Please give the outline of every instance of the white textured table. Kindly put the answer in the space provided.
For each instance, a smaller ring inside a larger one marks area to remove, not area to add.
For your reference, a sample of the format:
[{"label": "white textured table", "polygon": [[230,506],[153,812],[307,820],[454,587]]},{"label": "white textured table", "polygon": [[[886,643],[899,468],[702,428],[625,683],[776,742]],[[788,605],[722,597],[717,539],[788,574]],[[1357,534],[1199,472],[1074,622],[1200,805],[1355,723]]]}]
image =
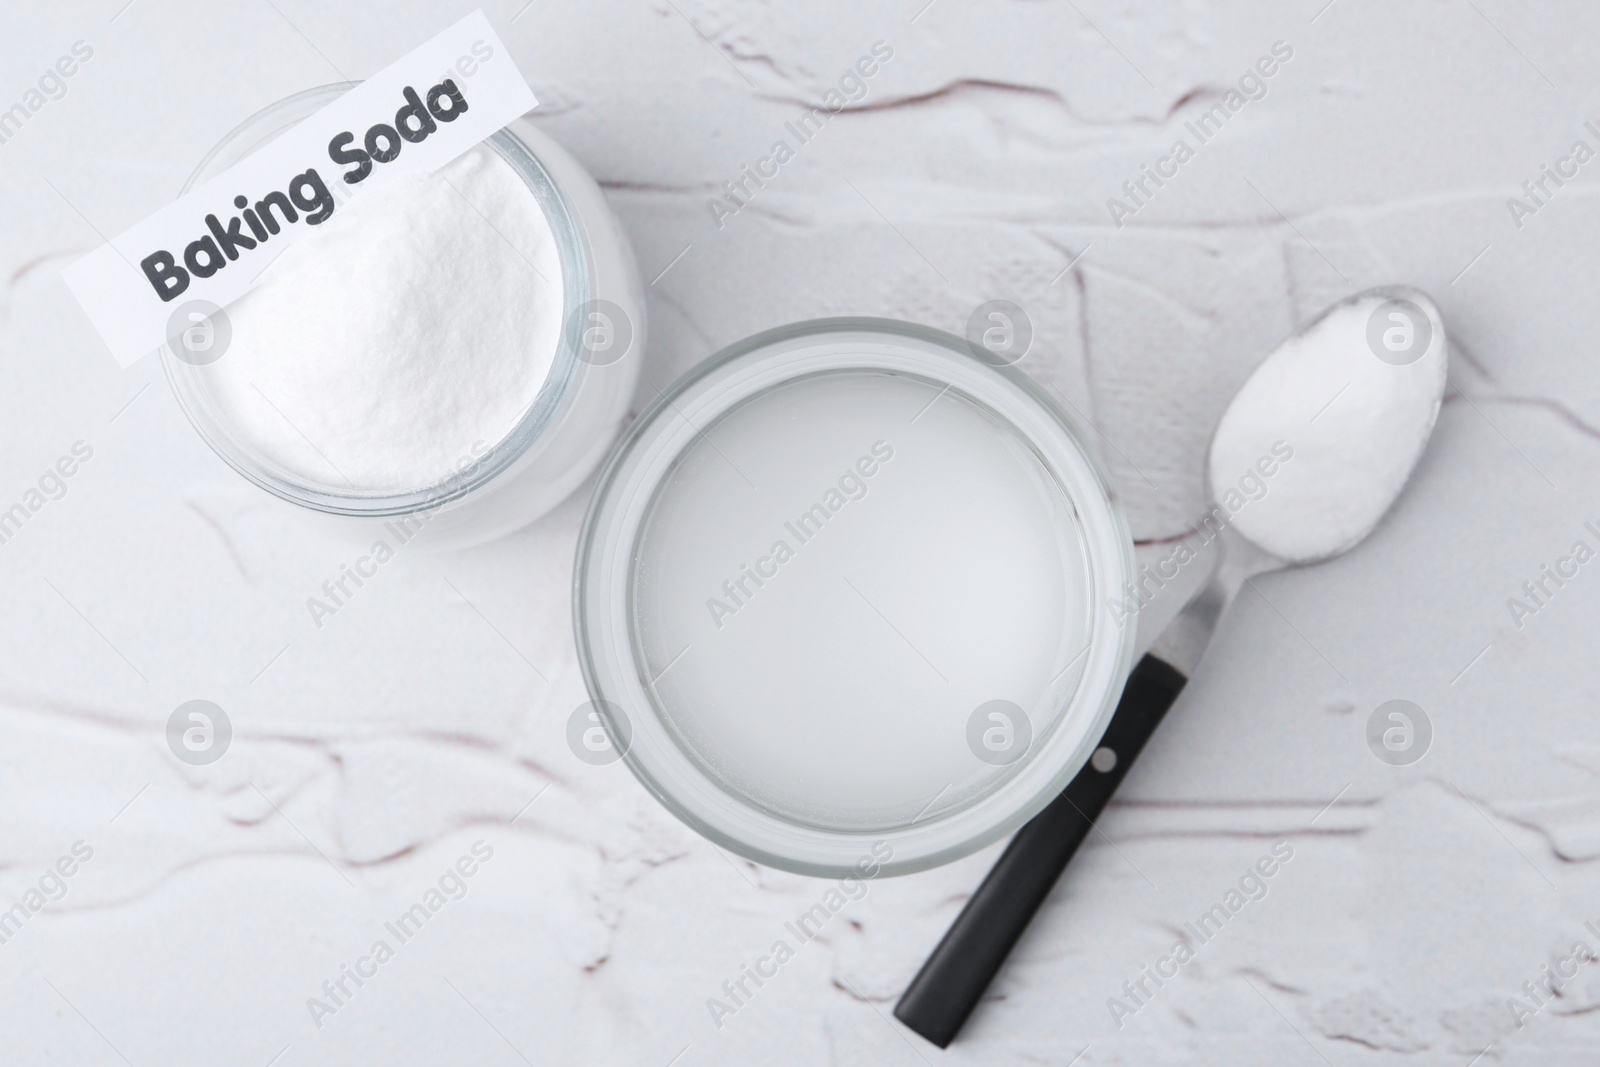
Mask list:
[{"label": "white textured table", "polygon": [[[1340,562],[1259,582],[1225,622],[1210,656],[957,1044],[942,1053],[890,1021],[891,1005],[995,854],[872,886],[717,1026],[708,1008],[827,886],[729,858],[677,823],[618,766],[587,767],[566,749],[565,720],[583,698],[567,617],[572,548],[586,490],[538,525],[493,546],[453,555],[400,554],[319,630],[304,604],[350,555],[224,467],[189,428],[152,362],[119,372],[57,277],[60,267],[171,198],[199,157],[245,115],[295,90],[372,72],[469,9],[412,2],[349,12],[303,1],[14,5],[0,40],[0,109],[82,39],[94,53],[0,150],[0,511],[21,502],[27,518],[0,546],[0,910],[25,905],[0,950],[0,1061],[6,1064],[897,1063],[1100,1064],[1593,1063],[1600,1050],[1600,967],[1564,961],[1600,914],[1600,732],[1595,722],[1600,562],[1589,562],[1516,621],[1506,601],[1600,526],[1599,164],[1571,156],[1595,110],[1600,7],[1507,0],[968,3],[738,5],[690,0],[506,3],[488,10],[543,102],[536,118],[602,180],[652,282],[646,396],[715,349],[755,330],[810,316],[886,314],[959,331],[977,303],[1004,296],[1027,309],[1038,336],[1023,366],[1096,423],[1140,541],[1171,539],[1201,510],[1202,447],[1228,396],[1279,337],[1333,298],[1373,284],[1410,281],[1436,295],[1457,340],[1450,399],[1409,493],[1369,541]],[[734,214],[708,205],[881,40],[894,56]],[[1126,993],[1279,840],[1294,856],[1164,986]],[[221,704],[237,731],[230,752],[209,768],[178,764],[163,739],[170,712],[195,697]],[[1364,741],[1368,713],[1392,697],[1416,701],[1433,722],[1433,749],[1415,766],[1386,767]],[[387,929],[481,841],[473,875],[403,942]],[[1293,53],[1231,104],[1226,94],[1278,41]],[[35,500],[40,477],[79,442],[93,456]],[[1577,972],[1555,998],[1529,996],[1547,965]],[[1130,197],[1145,164],[1175,175]],[[359,964],[384,939],[393,958]]]}]

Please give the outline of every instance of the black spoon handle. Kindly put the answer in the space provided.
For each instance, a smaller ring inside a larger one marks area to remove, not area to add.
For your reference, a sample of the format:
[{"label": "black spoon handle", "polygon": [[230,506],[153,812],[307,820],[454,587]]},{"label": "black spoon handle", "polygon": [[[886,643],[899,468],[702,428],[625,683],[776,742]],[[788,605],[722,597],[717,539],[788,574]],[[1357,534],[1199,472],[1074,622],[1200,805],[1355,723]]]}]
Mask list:
[{"label": "black spoon handle", "polygon": [[939,1047],[946,1047],[961,1028],[1145,744],[1186,683],[1186,675],[1163,660],[1147,653],[1132,671],[1100,746],[1114,755],[1099,751],[1056,799],[1020,829],[898,1002],[894,1013],[904,1024]]}]

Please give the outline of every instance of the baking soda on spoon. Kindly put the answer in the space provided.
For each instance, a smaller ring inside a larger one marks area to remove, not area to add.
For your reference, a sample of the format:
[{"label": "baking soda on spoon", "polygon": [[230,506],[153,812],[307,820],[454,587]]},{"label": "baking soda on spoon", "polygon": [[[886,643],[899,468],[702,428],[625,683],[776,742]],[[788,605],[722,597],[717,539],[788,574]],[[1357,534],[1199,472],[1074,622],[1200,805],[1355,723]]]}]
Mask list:
[{"label": "baking soda on spoon", "polygon": [[1282,442],[1294,453],[1267,481],[1265,495],[1238,510],[1230,522],[1250,541],[1283,560],[1302,564],[1336,555],[1355,545],[1375,527],[1410,475],[1430,435],[1439,410],[1447,366],[1444,328],[1431,301],[1421,294],[1399,289],[1368,292],[1336,305],[1273,352],[1242,387],[1222,417],[1212,443],[1208,472],[1213,489],[1231,484]]}]

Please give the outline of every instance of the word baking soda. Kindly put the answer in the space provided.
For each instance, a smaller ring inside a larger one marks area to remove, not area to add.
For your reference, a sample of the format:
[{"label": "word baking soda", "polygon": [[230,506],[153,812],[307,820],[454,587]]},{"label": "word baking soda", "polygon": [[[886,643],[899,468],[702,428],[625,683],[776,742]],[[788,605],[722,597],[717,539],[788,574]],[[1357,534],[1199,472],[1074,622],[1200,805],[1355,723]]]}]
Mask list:
[{"label": "word baking soda", "polygon": [[[163,247],[141,259],[140,267],[162,302],[172,301],[188,289],[192,278],[207,278],[302,219],[313,228],[330,218],[337,205],[318,170],[310,168],[288,180],[286,191],[268,191],[250,206],[250,198],[241,193],[233,198],[233,206],[241,212],[223,223],[216,214],[207,214],[204,219],[208,232],[184,246],[180,258]],[[355,186],[372,174],[373,162],[388,163],[398,157],[405,142],[421,143],[438,130],[438,122],[452,122],[469,108],[453,81],[447,80],[428,91],[426,106],[416,90],[408,85],[401,93],[406,104],[395,113],[393,126],[379,122],[368,128],[363,149],[351,147],[357,135],[345,130],[328,143],[329,156],[336,164],[355,164],[342,175],[344,182]]]},{"label": "word baking soda", "polygon": [[241,442],[290,476],[339,491],[401,492],[436,486],[457,472],[457,460],[477,443],[502,441],[531,408],[551,368],[561,335],[565,288],[555,234],[531,190],[510,164],[481,144],[431,175],[409,174],[346,204],[267,267],[254,288],[227,308],[232,338],[220,359],[202,368],[209,393]]}]

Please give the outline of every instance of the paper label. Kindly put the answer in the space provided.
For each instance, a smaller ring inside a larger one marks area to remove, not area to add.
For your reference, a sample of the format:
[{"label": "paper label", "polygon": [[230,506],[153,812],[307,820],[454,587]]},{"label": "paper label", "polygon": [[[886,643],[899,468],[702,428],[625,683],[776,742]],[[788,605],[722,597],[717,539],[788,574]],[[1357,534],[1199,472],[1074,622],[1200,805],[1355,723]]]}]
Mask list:
[{"label": "paper label", "polygon": [[223,172],[206,181],[61,272],[63,279],[123,368],[162,345],[182,327],[172,322],[177,308],[197,301],[223,307],[248,291],[261,273],[288,245],[332,217],[349,198],[382,187],[404,173],[429,172],[447,164],[536,105],[536,98],[482,12],[477,10]]}]

